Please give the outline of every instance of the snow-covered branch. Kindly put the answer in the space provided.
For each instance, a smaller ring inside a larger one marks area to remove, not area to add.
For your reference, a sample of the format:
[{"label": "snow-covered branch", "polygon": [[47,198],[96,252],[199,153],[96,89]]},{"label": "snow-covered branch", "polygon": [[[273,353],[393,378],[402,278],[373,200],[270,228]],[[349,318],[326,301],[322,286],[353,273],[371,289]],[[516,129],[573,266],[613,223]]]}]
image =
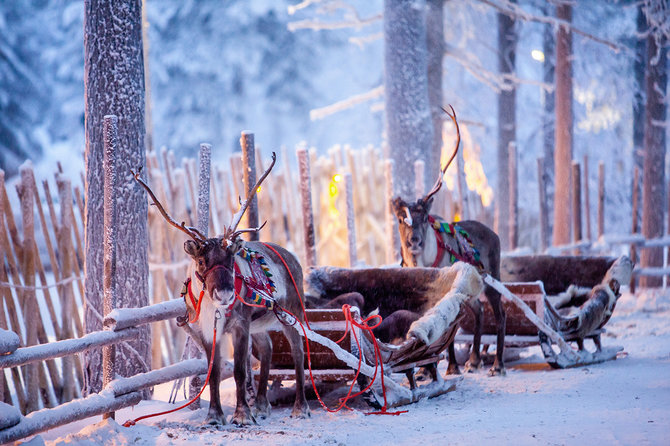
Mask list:
[{"label": "snow-covered branch", "polygon": [[477,79],[491,88],[494,92],[499,93],[502,91],[510,91],[518,85],[524,84],[537,86],[550,93],[554,91],[554,86],[550,84],[538,81],[520,78],[512,74],[500,74],[486,69],[477,57],[472,53],[462,51],[456,47],[452,46],[445,42],[446,51],[445,55],[453,59],[462,66]]},{"label": "snow-covered branch", "polygon": [[383,14],[378,14],[368,18],[354,19],[330,22],[325,22],[318,20],[307,19],[288,23],[288,29],[293,32],[300,29],[323,30],[332,30],[350,28],[354,28],[358,29],[381,21],[383,18]]},{"label": "snow-covered branch", "polygon": [[520,6],[508,0],[501,0],[497,1],[489,0],[477,0],[490,6],[502,13],[506,15],[521,20],[549,24],[555,27],[561,26],[577,34],[601,44],[605,45],[617,53],[628,51],[627,49],[611,41],[601,38],[577,28],[567,21],[552,17],[535,15],[526,11]]},{"label": "snow-covered branch", "polygon": [[327,106],[321,108],[310,110],[310,118],[312,121],[324,118],[335,113],[343,111],[361,103],[380,97],[384,94],[384,86],[381,85],[365,93],[359,94]]},{"label": "snow-covered branch", "polygon": [[366,36],[356,37],[351,37],[348,39],[350,43],[357,45],[359,48],[363,49],[364,46],[372,42],[383,39],[383,35],[382,31],[377,33],[371,34]]}]

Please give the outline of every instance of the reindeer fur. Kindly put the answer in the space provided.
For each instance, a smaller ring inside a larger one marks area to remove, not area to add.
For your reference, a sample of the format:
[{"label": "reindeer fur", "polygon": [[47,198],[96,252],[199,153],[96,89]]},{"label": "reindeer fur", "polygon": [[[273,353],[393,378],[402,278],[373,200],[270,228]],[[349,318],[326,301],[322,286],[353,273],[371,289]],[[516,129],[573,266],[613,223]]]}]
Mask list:
[{"label": "reindeer fur", "polygon": [[[294,254],[276,245],[272,245],[285,260],[298,286],[297,294],[285,267],[275,253],[259,242],[244,242],[239,239],[226,246],[225,239],[213,238],[201,243],[190,240],[185,243],[185,250],[194,260],[190,270],[193,293],[198,296],[204,285],[205,290],[196,332],[209,357],[215,348],[215,360],[209,382],[210,392],[210,404],[207,421],[211,424],[226,423],[219,397],[219,384],[221,377],[221,335],[228,332],[232,335],[234,351],[234,377],[236,385],[237,402],[232,422],[240,425],[256,423],[255,417],[248,404],[246,396],[246,387],[249,344],[252,340],[261,362],[259,386],[255,400],[255,414],[264,417],[269,414],[270,406],[267,399],[267,388],[272,348],[266,329],[277,320],[275,314],[265,309],[251,307],[236,301],[228,318],[224,314],[234,299],[234,277],[232,271],[234,261],[243,273],[248,269],[247,261],[235,255],[243,246],[258,252],[266,259],[276,287],[274,298],[278,304],[304,322],[300,300],[303,296],[301,267]],[[283,331],[290,343],[296,371],[296,396],[292,416],[305,417],[310,415],[304,392],[304,364],[302,339],[293,328],[284,327]],[[217,342],[214,346],[212,337],[217,310],[222,317],[217,322]],[[220,268],[206,275],[206,271],[215,265],[221,265],[229,269]],[[187,298],[187,307],[192,317],[196,313]],[[248,292],[244,284],[239,294],[244,299]],[[205,279],[204,284],[197,278],[196,271]]]}]

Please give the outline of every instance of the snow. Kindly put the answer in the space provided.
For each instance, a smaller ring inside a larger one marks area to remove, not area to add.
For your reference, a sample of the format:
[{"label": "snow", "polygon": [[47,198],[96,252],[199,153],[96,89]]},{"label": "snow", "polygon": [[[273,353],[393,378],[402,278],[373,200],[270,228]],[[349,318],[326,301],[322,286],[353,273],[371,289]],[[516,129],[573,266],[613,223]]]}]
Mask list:
[{"label": "snow", "polygon": [[[520,360],[508,363],[506,377],[490,377],[482,370],[464,376],[453,392],[404,407],[409,412],[396,416],[365,416],[368,409],[361,405],[361,410],[326,413],[311,399],[312,417],[306,420],[290,419],[291,406],[275,407],[268,419],[261,420],[259,425],[242,428],[230,425],[215,427],[203,425],[207,409],[185,410],[166,416],[142,421],[130,429],[119,426],[127,419],[175,407],[166,403],[171,387],[170,383],[156,387],[155,401],[144,401],[134,407],[117,411],[116,420],[101,421],[97,416],[40,434],[46,445],[91,446],[95,445],[148,446],[222,444],[272,445],[337,445],[482,444],[488,442],[523,445],[592,443],[599,444],[664,444],[670,434],[670,324],[670,290],[643,290],[634,296],[626,292],[619,301],[603,339],[604,346],[619,342],[625,346],[625,353],[617,360],[581,368],[553,370],[545,363],[538,346],[523,351]],[[235,403],[234,382],[231,378],[221,383],[222,402],[226,415],[231,416]],[[446,366],[442,361],[439,372],[443,373]]]}]

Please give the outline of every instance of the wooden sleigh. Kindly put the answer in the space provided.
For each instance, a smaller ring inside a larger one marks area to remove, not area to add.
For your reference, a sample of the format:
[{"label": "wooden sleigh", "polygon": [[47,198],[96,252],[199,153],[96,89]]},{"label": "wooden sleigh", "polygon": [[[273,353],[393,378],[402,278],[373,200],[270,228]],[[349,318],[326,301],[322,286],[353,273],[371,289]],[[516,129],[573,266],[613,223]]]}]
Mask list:
[{"label": "wooden sleigh", "polygon": [[[455,389],[456,383],[463,378],[459,376],[443,379],[437,371],[437,363],[444,358],[443,352],[454,339],[464,312],[462,308],[465,301],[479,294],[484,286],[475,268],[465,264],[457,267],[438,271],[440,286],[432,288],[430,294],[441,293],[441,298],[430,299],[434,304],[411,328],[406,340],[398,345],[385,343],[373,338],[370,332],[354,327],[352,331],[346,331],[347,323],[342,310],[326,310],[316,309],[306,310],[311,329],[304,328],[310,343],[312,376],[318,386],[352,380],[359,370],[359,385],[363,387],[372,380],[372,393],[364,394],[364,400],[377,409],[383,405],[382,393],[386,393],[386,407],[390,408],[412,403],[424,398],[434,397]],[[275,382],[295,379],[288,342],[277,325],[269,329],[273,345],[272,367],[269,378]],[[425,367],[430,373],[431,381],[420,386],[415,379],[415,372],[418,367]],[[379,350],[381,365],[376,362],[375,344]],[[354,317],[360,321],[359,309],[353,310]],[[384,373],[384,390],[381,386],[382,365]],[[422,272],[402,269],[412,275]],[[307,356],[305,362],[306,374],[309,379]]]},{"label": "wooden sleigh", "polygon": [[[569,303],[563,302],[559,299],[550,300],[545,291],[545,283],[556,294],[576,285],[591,291],[582,291],[583,295],[573,312],[577,314],[585,308],[589,297],[603,288],[603,284],[616,275],[621,284],[628,283],[633,266],[627,258],[558,257],[541,256],[513,259],[507,270],[508,278],[541,279],[534,282],[520,282],[502,283],[490,277],[484,277],[485,282],[499,291],[505,298],[503,302],[507,317],[505,347],[524,347],[539,345],[548,364],[554,368],[576,367],[615,359],[624,347],[614,346],[601,348],[600,337],[606,331],[602,327],[610,317],[606,314],[591,316],[602,318],[601,323],[594,324],[597,328],[590,329],[586,326],[580,334],[577,325],[583,322],[573,315],[575,329],[567,330],[550,317],[550,313],[557,314],[559,309],[570,307]],[[496,341],[493,311],[484,296],[479,295],[484,309],[482,345],[495,345]],[[471,315],[466,315],[461,323],[462,330],[455,338],[456,342],[471,344],[474,322]],[[589,351],[583,348],[584,339],[591,339],[598,348],[594,351]],[[570,346],[573,341],[581,347],[577,352]]]}]

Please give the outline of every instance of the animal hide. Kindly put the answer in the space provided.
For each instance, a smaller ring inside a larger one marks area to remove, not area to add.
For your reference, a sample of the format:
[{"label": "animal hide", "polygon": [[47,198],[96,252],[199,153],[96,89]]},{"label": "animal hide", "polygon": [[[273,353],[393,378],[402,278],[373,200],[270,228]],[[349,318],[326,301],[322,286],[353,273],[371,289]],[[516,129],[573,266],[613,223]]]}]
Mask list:
[{"label": "animal hide", "polygon": [[460,261],[449,269],[448,274],[453,277],[450,289],[439,302],[431,308],[418,320],[411,325],[407,337],[415,337],[428,345],[436,341],[454,322],[460,313],[462,304],[469,299],[479,296],[483,289],[483,282],[475,267]]},{"label": "animal hide", "polygon": [[566,339],[582,339],[594,331],[604,326],[611,316],[619,296],[619,288],[621,284],[626,284],[630,281],[633,265],[628,257],[622,256],[614,262],[605,275],[600,284],[593,287],[586,297],[582,290],[577,287],[571,286],[568,291],[561,299],[559,306],[564,308],[571,304],[580,303],[579,309],[573,314],[566,316],[562,315],[545,297],[545,321]]}]

